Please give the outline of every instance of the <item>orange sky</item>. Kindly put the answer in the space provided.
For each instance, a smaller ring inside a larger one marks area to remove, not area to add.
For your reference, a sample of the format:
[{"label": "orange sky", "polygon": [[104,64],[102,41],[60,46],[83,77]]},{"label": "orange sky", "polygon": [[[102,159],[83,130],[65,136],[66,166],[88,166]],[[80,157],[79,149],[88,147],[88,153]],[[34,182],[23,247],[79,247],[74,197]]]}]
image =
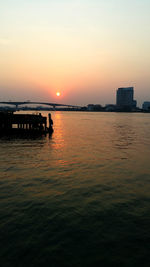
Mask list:
[{"label": "orange sky", "polygon": [[[144,100],[150,100],[150,80],[149,76],[150,62],[149,43],[150,45],[150,24],[149,19],[150,3],[146,0],[141,1],[137,0],[129,1],[107,0],[103,1],[93,0],[70,1],[62,0],[51,1],[45,0],[32,1],[18,0],[11,1],[7,0],[0,4],[0,13],[0,84],[1,100],[37,100],[75,104],[101,103],[99,104],[115,103],[115,92],[118,87],[125,86],[135,86],[135,97],[140,105]],[[56,97],[56,91],[61,91],[61,97]]]}]

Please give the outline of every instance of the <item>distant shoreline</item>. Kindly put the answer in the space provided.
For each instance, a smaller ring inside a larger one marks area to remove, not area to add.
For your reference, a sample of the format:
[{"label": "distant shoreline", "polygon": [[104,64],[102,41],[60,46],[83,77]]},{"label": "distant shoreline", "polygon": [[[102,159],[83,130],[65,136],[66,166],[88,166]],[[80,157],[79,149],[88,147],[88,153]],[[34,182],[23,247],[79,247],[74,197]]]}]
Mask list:
[{"label": "distant shoreline", "polygon": [[116,110],[112,111],[102,110],[88,110],[70,109],[72,108],[68,109],[38,109],[34,108],[24,109],[17,109],[19,110],[13,109],[1,109],[0,107],[0,112],[11,112],[24,111],[22,112],[31,111],[41,112],[44,111],[52,111],[57,112],[57,111],[74,112],[86,112],[90,113],[88,112],[96,113],[94,112],[99,113],[99,112],[110,113],[150,113],[150,111],[143,110],[141,109],[132,111],[126,110]]}]

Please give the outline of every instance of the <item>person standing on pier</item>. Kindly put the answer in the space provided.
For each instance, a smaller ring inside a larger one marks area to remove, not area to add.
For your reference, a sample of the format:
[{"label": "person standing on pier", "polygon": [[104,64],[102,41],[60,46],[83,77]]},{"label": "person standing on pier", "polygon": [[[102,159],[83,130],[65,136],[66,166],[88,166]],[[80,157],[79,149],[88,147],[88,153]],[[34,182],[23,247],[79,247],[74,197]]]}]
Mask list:
[{"label": "person standing on pier", "polygon": [[53,126],[52,128],[53,124],[53,120],[51,118],[51,114],[50,113],[48,114],[49,120],[49,132],[53,132]]}]

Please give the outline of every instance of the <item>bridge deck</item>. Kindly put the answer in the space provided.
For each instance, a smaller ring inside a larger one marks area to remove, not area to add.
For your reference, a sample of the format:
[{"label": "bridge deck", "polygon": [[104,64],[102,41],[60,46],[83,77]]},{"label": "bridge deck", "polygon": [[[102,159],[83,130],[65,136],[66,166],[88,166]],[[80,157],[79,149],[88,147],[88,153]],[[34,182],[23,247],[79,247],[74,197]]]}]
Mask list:
[{"label": "bridge deck", "polygon": [[8,101],[2,101],[4,102],[0,102],[0,104],[9,105],[13,105],[17,107],[21,105],[32,105],[36,104],[39,105],[37,104],[41,105],[45,105],[55,107],[57,106],[68,107],[80,108],[80,106],[76,106],[68,104],[51,103],[47,102],[36,102],[32,101],[28,102],[30,101],[25,101],[21,102],[20,100],[20,102],[14,101],[16,102]]}]

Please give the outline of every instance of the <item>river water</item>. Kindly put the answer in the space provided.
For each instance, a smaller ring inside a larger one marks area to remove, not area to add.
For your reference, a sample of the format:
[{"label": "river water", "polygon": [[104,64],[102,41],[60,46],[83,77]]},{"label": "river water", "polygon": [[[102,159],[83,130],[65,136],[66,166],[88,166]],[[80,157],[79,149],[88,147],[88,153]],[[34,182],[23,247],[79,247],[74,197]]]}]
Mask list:
[{"label": "river water", "polygon": [[149,266],[150,260],[150,158],[150,114],[134,113],[56,112],[51,112],[54,123],[54,132],[49,139],[49,135],[34,139],[17,138],[0,138],[0,145],[0,265],[5,267],[10,266],[32,266],[69,267],[104,266],[124,267]]}]

